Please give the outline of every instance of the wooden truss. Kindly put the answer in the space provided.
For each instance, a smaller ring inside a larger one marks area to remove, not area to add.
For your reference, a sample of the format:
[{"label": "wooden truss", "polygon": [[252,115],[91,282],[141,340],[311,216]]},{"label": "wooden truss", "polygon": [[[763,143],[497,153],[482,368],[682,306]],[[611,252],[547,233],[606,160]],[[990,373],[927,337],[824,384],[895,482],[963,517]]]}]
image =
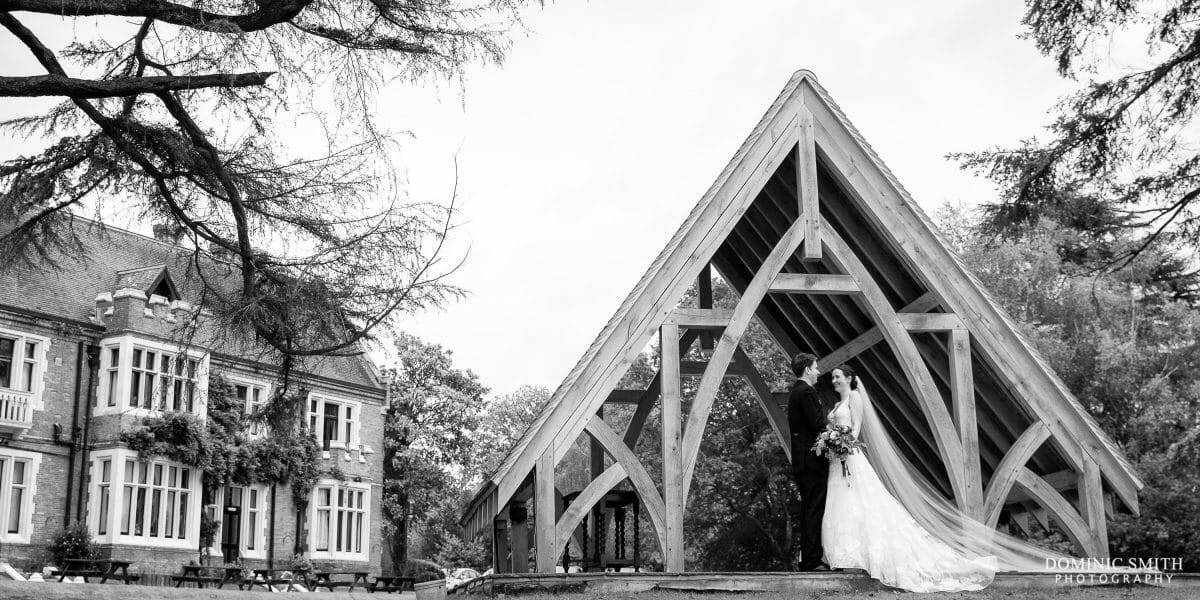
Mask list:
[{"label": "wooden truss", "polygon": [[[755,392],[784,452],[790,454],[788,427],[779,392],[773,392],[739,344],[754,318],[760,319],[786,354],[796,350],[777,318],[761,310],[765,300],[774,295],[843,298],[868,317],[872,325],[818,359],[824,370],[886,345],[899,366],[887,368],[912,391],[922,423],[902,422],[893,425],[920,433],[944,469],[952,499],[964,513],[995,527],[1007,505],[1020,524],[1030,516],[1047,525],[1052,520],[1088,556],[1107,556],[1106,511],[1109,491],[1135,513],[1140,482],[1056,379],[938,239],[922,216],[809,74],[800,71],[628,299],[496,475],[483,487],[464,522],[469,530],[494,532],[497,571],[525,571],[529,539],[525,501],[534,502],[535,570],[553,573],[564,547],[581,536],[582,524],[590,518],[592,539],[606,534],[595,526],[604,521],[599,504],[623,482],[629,481],[654,529],[667,572],[684,571],[683,518],[706,424],[723,379],[743,378]],[[740,300],[732,310],[712,308],[710,276],[718,246],[787,158],[795,161],[794,220],[760,224],[753,232],[771,249],[756,258],[754,271],[742,280]],[[899,261],[922,277],[925,293],[897,309],[863,257],[825,215],[819,172],[830,173],[841,186],[852,191],[871,225],[889,234]],[[991,474],[984,480],[975,374],[982,367],[996,373],[1033,421],[1006,449],[989,448]],[[591,439],[591,480],[564,510],[553,471],[580,434]],[[645,390],[616,389],[616,384],[652,333],[658,335],[662,366]],[[661,409],[662,489],[632,451],[653,408]],[[1065,458],[1068,469],[1039,476],[1030,460],[1045,446]],[[631,404],[637,407],[625,430],[618,433],[603,418],[604,404]],[[686,420],[681,415],[681,378],[700,377]],[[932,334],[945,345],[944,358],[932,360],[914,336]],[[847,305],[821,304],[813,319],[843,318]],[[699,308],[677,308],[678,300],[694,281],[699,292]],[[785,267],[793,261],[822,264],[829,273],[797,273]],[[681,360],[697,340],[708,351],[706,361]]]}]

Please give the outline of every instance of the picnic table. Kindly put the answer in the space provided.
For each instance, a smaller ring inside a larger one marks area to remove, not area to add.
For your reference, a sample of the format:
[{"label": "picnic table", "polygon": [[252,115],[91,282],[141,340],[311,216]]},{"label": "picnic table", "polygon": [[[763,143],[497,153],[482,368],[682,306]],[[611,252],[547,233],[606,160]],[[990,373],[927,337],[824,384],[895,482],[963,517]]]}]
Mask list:
[{"label": "picnic table", "polygon": [[[65,559],[63,568],[59,573],[59,582],[64,581],[67,576],[83,576],[85,583],[89,581],[89,577],[101,577],[101,583],[105,583],[109,578],[122,580],[127,586],[131,581],[135,581],[140,577],[136,575],[129,575],[128,570],[132,563],[128,561],[105,559]],[[115,574],[117,570],[121,571],[120,575]]]},{"label": "picnic table", "polygon": [[402,576],[377,576],[373,582],[367,588],[368,592],[385,592],[389,593],[409,590],[413,590],[415,585],[415,578]]},{"label": "picnic table", "polygon": [[253,585],[260,585],[270,590],[271,586],[287,584],[286,592],[296,591],[295,584],[299,583],[309,587],[308,569],[253,569],[254,576],[249,582],[249,589],[253,589]]},{"label": "picnic table", "polygon": [[246,582],[242,576],[242,571],[241,567],[228,566],[182,565],[183,574],[179,576],[172,576],[177,588],[187,581],[193,583],[200,588],[204,588],[206,584],[216,584],[219,590],[227,583],[237,584],[240,591]]},{"label": "picnic table", "polygon": [[[316,571],[314,577],[311,588],[315,590],[321,587],[325,587],[332,592],[335,587],[348,586],[348,591],[353,591],[356,585],[360,583],[364,588],[368,588],[368,571]],[[333,577],[350,577],[350,581],[335,581]]]}]

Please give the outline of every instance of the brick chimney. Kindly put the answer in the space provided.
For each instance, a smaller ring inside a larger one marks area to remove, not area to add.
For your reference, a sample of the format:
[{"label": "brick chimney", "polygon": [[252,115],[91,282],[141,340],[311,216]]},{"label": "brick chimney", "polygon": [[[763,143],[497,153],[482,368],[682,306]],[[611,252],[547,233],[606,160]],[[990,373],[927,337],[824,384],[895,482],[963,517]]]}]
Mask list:
[{"label": "brick chimney", "polygon": [[178,245],[182,239],[184,231],[182,227],[176,224],[164,223],[153,224],[153,236],[158,241],[174,245]]}]

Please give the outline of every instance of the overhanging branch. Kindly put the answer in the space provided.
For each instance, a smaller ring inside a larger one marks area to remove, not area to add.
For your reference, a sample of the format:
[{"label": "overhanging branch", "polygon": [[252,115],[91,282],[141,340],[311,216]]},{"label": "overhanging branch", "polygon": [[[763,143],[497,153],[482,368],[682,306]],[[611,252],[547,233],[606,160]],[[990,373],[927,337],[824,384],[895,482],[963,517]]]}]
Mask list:
[{"label": "overhanging branch", "polygon": [[0,12],[11,12],[24,11],[70,17],[103,15],[151,18],[171,24],[217,33],[234,33],[258,31],[290,20],[299,14],[313,0],[261,0],[257,2],[258,10],[244,14],[228,15],[162,0],[0,0]]},{"label": "overhanging branch", "polygon": [[18,77],[0,77],[0,97],[65,96],[75,98],[90,98],[123,97],[146,93],[155,93],[217,87],[235,88],[264,85],[273,72],[253,72],[236,74],[213,74],[189,76],[161,76],[121,78],[109,80],[92,80],[53,75]]}]

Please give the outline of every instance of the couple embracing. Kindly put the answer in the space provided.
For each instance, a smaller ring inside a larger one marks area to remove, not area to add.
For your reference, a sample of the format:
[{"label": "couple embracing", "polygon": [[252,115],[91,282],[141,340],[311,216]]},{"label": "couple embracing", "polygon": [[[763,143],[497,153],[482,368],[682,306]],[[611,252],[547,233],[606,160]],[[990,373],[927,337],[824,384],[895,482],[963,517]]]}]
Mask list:
[{"label": "couple embracing", "polygon": [[[793,471],[800,495],[800,570],[861,569],[885,584],[915,592],[979,590],[989,585],[998,569],[997,556],[989,555],[991,535],[979,528],[972,529],[966,519],[913,476],[911,468],[895,448],[870,404],[864,385],[849,366],[833,367],[830,380],[838,401],[828,407],[817,389],[819,371],[815,355],[802,353],[793,357],[791,367],[798,379],[790,392],[788,408]],[[849,451],[831,459],[814,451],[819,439],[819,450],[829,438],[849,438]],[[1028,548],[1015,548],[1017,555]]]}]

